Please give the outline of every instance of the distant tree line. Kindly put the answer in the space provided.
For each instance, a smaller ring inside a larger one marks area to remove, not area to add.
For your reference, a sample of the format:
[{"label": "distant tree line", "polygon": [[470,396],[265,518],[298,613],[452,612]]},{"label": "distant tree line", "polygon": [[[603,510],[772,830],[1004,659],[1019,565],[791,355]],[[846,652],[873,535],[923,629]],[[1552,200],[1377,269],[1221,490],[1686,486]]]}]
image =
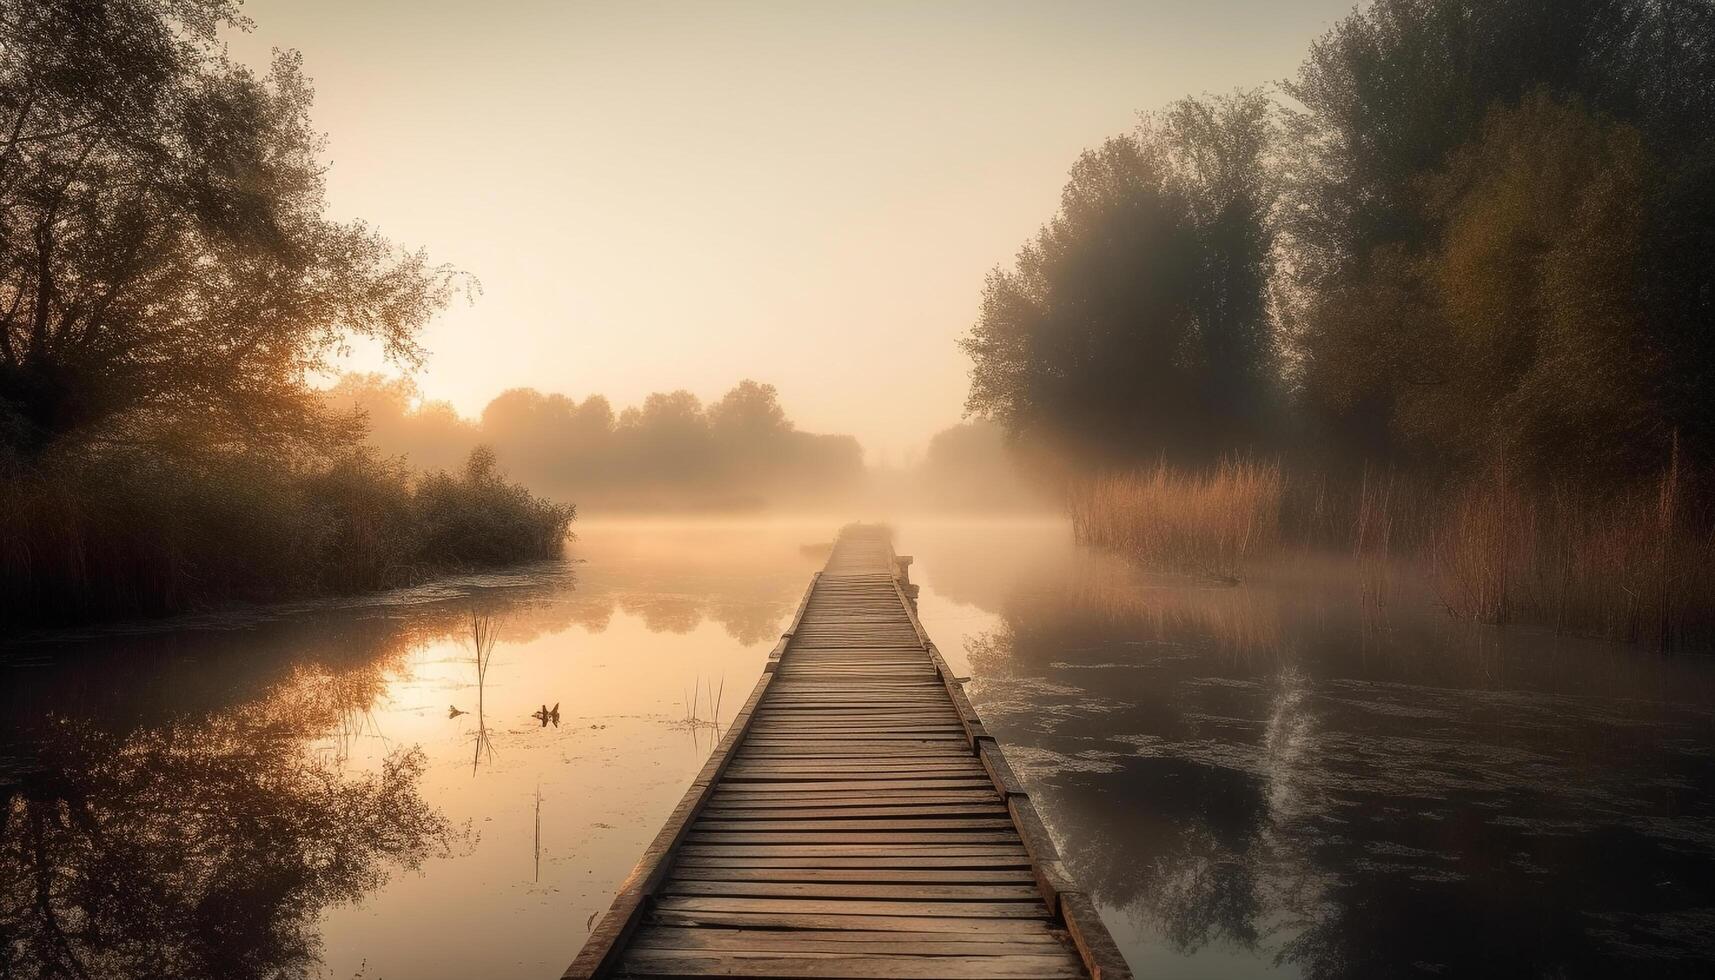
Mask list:
[{"label": "distant tree line", "polygon": [[404,456],[416,466],[431,469],[453,467],[477,444],[492,447],[511,475],[537,490],[613,510],[741,508],[816,500],[857,492],[865,477],[862,449],[850,435],[820,435],[799,431],[781,406],[774,386],[745,379],[707,407],[687,390],[650,394],[641,405],[615,412],[607,398],[595,394],[581,400],[528,388],[509,389],[491,401],[476,421],[465,421],[446,403],[418,403],[411,381],[372,375],[344,375],[325,397],[334,413],[357,413],[382,454]]},{"label": "distant tree line", "polygon": [[963,343],[974,364],[968,407],[1027,441],[1056,444],[1085,460],[1214,459],[1233,450],[1313,445],[1444,472],[1468,471],[1498,458],[1538,476],[1617,475],[1663,466],[1676,442],[1689,463],[1715,462],[1715,105],[1715,3],[1705,0],[1371,0],[1314,43],[1297,75],[1280,90],[1184,99],[1082,156],[1073,167],[1058,212],[1010,267],[990,274],[978,322]]}]

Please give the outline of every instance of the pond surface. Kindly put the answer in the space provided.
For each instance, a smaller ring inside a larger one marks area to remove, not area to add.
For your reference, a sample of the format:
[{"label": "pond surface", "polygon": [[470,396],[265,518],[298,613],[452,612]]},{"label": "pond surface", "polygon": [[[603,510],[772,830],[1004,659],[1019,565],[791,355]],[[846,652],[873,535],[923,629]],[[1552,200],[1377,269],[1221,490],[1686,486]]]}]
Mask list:
[{"label": "pond surface", "polygon": [[[832,521],[796,524],[584,525],[568,561],[353,601],[228,613],[143,628],[15,638],[0,649],[0,791],[8,799],[0,845],[0,977],[557,977],[744,699],[836,526]],[[974,676],[969,693],[1032,791],[1063,852],[1141,976],[1711,975],[1715,961],[1715,663],[1702,656],[1661,657],[1601,643],[1453,624],[1405,572],[1367,590],[1338,562],[1290,561],[1234,589],[1153,577],[1073,545],[1063,523],[902,523],[896,548],[914,557],[923,621],[949,658]],[[472,617],[494,644],[480,665]]]}]

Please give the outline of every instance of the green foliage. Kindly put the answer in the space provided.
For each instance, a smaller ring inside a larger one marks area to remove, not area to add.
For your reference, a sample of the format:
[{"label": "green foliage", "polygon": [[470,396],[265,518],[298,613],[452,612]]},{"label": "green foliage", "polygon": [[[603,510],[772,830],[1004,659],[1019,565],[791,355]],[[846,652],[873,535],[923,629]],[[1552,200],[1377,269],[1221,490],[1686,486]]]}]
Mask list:
[{"label": "green foliage", "polygon": [[1438,452],[1467,464],[1502,455],[1535,472],[1558,468],[1601,472],[1661,460],[1669,437],[1656,391],[1664,365],[1644,323],[1637,293],[1643,203],[1654,179],[1639,132],[1598,119],[1541,91],[1517,107],[1494,110],[1477,139],[1426,181],[1427,215],[1442,233],[1424,261],[1423,277],[1440,326],[1417,370],[1423,380],[1402,393],[1398,422],[1406,435],[1428,441]]},{"label": "green foliage", "polygon": [[961,345],[974,361],[968,410],[997,419],[1014,433],[1067,444],[1083,455],[1178,453],[1201,456],[1210,442],[1251,439],[1260,430],[1273,353],[1266,302],[1273,250],[1269,216],[1274,195],[1264,164],[1278,134],[1266,96],[1256,91],[1210,100],[1188,99],[1146,122],[1136,134],[1113,138],[1075,163],[1055,217],[1021,252],[1014,270],[994,270],[987,282],[979,321]]},{"label": "green foliage", "polygon": [[1275,391],[1291,392],[1297,413],[1289,426],[1314,450],[1403,460],[1428,470],[1471,473],[1499,458],[1533,480],[1587,474],[1611,481],[1662,464],[1675,437],[1693,469],[1715,464],[1715,142],[1715,4],[1617,0],[1370,0],[1313,44],[1279,111],[1259,93],[1177,103],[1132,135],[1111,140],[1076,163],[1059,212],[1010,270],[991,274],[978,323],[963,344],[974,361],[968,409],[1001,422],[1016,436],[1040,436],[1080,458],[1169,455],[1206,460],[1260,441]]},{"label": "green foliage", "polygon": [[1289,260],[1279,288],[1300,403],[1320,430],[1365,453],[1410,453],[1421,464],[1466,470],[1502,454],[1529,473],[1617,472],[1662,462],[1674,432],[1699,464],[1715,459],[1715,348],[1707,329],[1714,302],[1706,285],[1715,274],[1715,177],[1708,120],[1715,105],[1715,6],[1705,3],[1501,0],[1373,0],[1316,42],[1289,92],[1303,107],[1291,119],[1281,231]]}]

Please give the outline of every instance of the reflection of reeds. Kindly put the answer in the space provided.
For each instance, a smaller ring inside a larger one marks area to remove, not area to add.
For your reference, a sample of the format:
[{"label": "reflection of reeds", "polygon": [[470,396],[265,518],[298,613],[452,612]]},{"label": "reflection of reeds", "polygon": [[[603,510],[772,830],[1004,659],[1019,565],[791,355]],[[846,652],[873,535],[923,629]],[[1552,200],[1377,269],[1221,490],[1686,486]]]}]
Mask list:
[{"label": "reflection of reeds", "polygon": [[[683,714],[679,724],[692,733],[694,745],[700,745],[700,734],[705,731],[711,732],[716,739],[720,734],[721,705],[724,692],[724,673],[717,682],[713,679],[705,680],[699,674],[693,681],[693,686],[684,692],[681,703]],[[705,703],[709,710],[709,717],[703,717],[702,711]]]},{"label": "reflection of reeds", "polygon": [[[305,961],[304,931],[329,909],[376,891],[396,869],[416,869],[431,857],[448,856],[459,833],[423,795],[424,753],[416,747],[391,752],[375,766],[345,771],[307,750],[306,734],[283,727],[266,702],[242,702],[151,726],[126,725],[122,734],[83,720],[47,714],[31,763],[61,778],[26,778],[8,785],[0,816],[0,922],[5,923],[0,976],[61,977],[296,975]],[[312,711],[321,694],[310,693]]]},{"label": "reflection of reeds", "polygon": [[1149,587],[1109,558],[1093,554],[1067,568],[1060,595],[1065,605],[1085,615],[1138,628],[1138,637],[1159,641],[1179,642],[1192,636],[1208,636],[1224,651],[1241,655],[1279,654],[1283,639],[1282,592],[1276,588],[1192,586],[1178,581],[1166,587]]},{"label": "reflection of reeds", "polygon": [[485,697],[486,675],[491,662],[497,636],[492,616],[473,612],[471,618],[471,634],[475,656],[478,692],[477,729],[473,759],[473,775],[485,755],[492,762],[494,751],[485,722]]}]

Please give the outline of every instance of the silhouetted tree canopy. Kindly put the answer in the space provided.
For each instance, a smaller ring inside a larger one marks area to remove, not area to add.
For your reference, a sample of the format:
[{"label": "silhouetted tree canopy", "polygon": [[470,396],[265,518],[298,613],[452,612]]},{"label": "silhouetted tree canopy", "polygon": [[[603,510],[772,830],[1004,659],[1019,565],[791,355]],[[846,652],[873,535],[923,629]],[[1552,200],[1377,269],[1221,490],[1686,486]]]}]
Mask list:
[{"label": "silhouetted tree canopy", "polygon": [[1264,167],[1278,130],[1268,99],[1255,91],[1210,99],[1187,99],[1149,120],[1134,134],[1113,138],[1075,163],[1057,215],[1020,254],[1015,269],[990,273],[978,322],[962,345],[974,362],[968,410],[995,418],[1015,433],[1055,441],[1094,455],[1207,455],[1213,447],[1253,438],[1260,430],[1273,359],[1267,291],[1272,265],[1272,181]]},{"label": "silhouetted tree canopy", "polygon": [[[1280,108],[1260,92],[1184,101],[1082,157],[1073,168],[1058,214],[1021,253],[1016,268],[991,274],[978,322],[963,345],[974,361],[968,409],[1082,455],[1214,457],[1286,430],[1362,454],[1404,457],[1431,468],[1466,469],[1501,457],[1539,475],[1627,472],[1663,464],[1675,439],[1694,461],[1715,462],[1715,138],[1715,4],[1707,0],[1371,0],[1313,43]],[[1291,393],[1298,417],[1276,429],[1273,392]]]},{"label": "silhouetted tree canopy", "polygon": [[401,364],[418,361],[417,332],[450,295],[455,275],[419,253],[401,253],[363,222],[337,223],[325,217],[322,141],[307,117],[313,94],[295,53],[280,53],[262,77],[227,59],[217,37],[221,28],[245,26],[231,0],[0,0],[0,450],[28,458],[61,441],[140,440],[190,419],[204,437],[278,441],[326,437],[306,380],[350,336],[370,337]]},{"label": "silhouetted tree canopy", "polygon": [[1282,231],[1290,259],[1282,290],[1299,391],[1311,418],[1354,447],[1458,465],[1503,450],[1538,470],[1613,469],[1662,458],[1675,432],[1706,459],[1715,447],[1715,347],[1708,328],[1715,301],[1707,285],[1715,274],[1715,171],[1707,122],[1715,105],[1715,3],[1641,0],[1374,0],[1316,42],[1288,93],[1304,106],[1292,119]]}]

